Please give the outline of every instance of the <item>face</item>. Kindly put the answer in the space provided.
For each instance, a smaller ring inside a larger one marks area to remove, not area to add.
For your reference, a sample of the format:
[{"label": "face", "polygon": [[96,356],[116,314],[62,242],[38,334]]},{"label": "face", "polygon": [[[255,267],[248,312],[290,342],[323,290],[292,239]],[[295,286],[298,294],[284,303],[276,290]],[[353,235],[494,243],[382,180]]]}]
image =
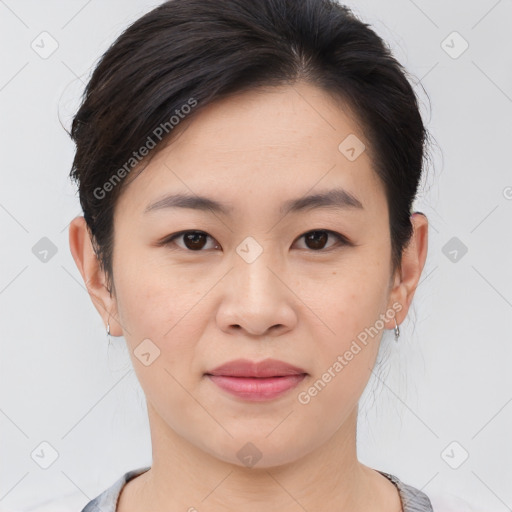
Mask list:
[{"label": "face", "polygon": [[[321,90],[307,84],[245,92],[207,107],[192,120],[172,143],[158,153],[140,175],[126,186],[116,205],[114,227],[113,279],[115,290],[115,313],[129,347],[134,367],[155,420],[200,449],[232,464],[243,465],[237,452],[251,441],[264,456],[259,466],[283,464],[310,453],[331,438],[353,413],[372,372],[383,330],[395,327],[391,315],[402,306],[393,306],[389,220],[384,189],[372,167],[368,150],[356,157],[341,144],[348,135],[367,145],[366,139],[353,118]],[[207,375],[218,366],[238,358],[259,362],[269,357],[299,367],[306,376],[285,379],[293,387],[279,394],[264,396],[265,390],[283,384],[274,379],[265,389],[256,382],[253,394],[232,394]],[[219,208],[201,208],[200,196],[220,204]],[[178,193],[192,197],[189,202],[165,199]],[[306,200],[308,196],[326,194],[323,200]]]}]

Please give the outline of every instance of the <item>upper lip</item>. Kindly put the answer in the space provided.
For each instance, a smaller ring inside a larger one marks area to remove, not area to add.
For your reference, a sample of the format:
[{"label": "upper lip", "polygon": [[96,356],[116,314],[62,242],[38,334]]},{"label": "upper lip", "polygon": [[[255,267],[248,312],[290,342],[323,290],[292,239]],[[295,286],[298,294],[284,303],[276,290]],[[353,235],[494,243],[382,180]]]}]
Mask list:
[{"label": "upper lip", "polygon": [[260,378],[303,374],[307,373],[304,369],[276,359],[267,359],[257,362],[244,359],[237,359],[225,363],[206,373],[208,375],[217,375],[237,377],[253,377]]}]

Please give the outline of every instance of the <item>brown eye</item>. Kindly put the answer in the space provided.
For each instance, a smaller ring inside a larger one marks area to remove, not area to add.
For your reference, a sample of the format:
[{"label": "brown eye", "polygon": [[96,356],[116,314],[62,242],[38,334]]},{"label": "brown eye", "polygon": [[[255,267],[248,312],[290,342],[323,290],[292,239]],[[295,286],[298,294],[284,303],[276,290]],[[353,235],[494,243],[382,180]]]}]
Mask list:
[{"label": "brown eye", "polygon": [[315,232],[308,233],[305,237],[306,243],[309,248],[317,250],[322,249],[325,245],[328,239],[328,234],[323,231],[313,231]]},{"label": "brown eye", "polygon": [[[176,234],[167,239],[163,244],[168,245],[176,244],[175,240],[179,239],[183,239],[183,246],[179,245],[179,247],[193,251],[200,252],[207,244],[208,238],[212,238],[208,234],[200,231],[185,231]],[[218,248],[218,245],[214,246]]]},{"label": "brown eye", "polygon": [[[211,236],[204,232],[200,231],[189,230],[180,232],[170,236],[162,242],[162,245],[169,246],[177,246],[182,249],[192,252],[199,252],[209,249],[217,249],[221,247]],[[318,252],[325,252],[338,245],[353,245],[343,235],[329,230],[313,230],[302,235],[299,239],[305,238],[306,248]],[[210,247],[206,247],[210,238],[214,243]],[[327,246],[329,238],[334,239],[334,242]],[[177,244],[177,240],[184,240],[181,244]]]},{"label": "brown eye", "polygon": [[[328,230],[315,230],[307,233],[301,236],[300,238],[304,238],[307,248],[312,250],[317,251],[324,249],[329,237],[334,237],[338,239],[339,244],[344,245],[349,243],[342,235]],[[330,248],[337,244],[332,244],[326,248]]]},{"label": "brown eye", "polygon": [[183,239],[186,247],[192,250],[202,249],[206,242],[206,235],[203,233],[198,233],[194,232],[192,233],[187,233],[183,235]]}]

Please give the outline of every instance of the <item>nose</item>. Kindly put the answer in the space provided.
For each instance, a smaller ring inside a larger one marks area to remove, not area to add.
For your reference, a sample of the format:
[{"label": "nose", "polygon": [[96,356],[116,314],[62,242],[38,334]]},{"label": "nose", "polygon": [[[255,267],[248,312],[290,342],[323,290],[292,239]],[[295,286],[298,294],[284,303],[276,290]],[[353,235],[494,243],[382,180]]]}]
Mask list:
[{"label": "nose", "polygon": [[293,306],[294,295],[287,285],[285,275],[275,261],[267,257],[265,251],[255,260],[249,263],[236,254],[234,260],[234,268],[225,276],[222,290],[223,296],[217,312],[217,325],[226,332],[244,331],[247,335],[258,336],[276,336],[293,329],[297,321],[296,312]]}]

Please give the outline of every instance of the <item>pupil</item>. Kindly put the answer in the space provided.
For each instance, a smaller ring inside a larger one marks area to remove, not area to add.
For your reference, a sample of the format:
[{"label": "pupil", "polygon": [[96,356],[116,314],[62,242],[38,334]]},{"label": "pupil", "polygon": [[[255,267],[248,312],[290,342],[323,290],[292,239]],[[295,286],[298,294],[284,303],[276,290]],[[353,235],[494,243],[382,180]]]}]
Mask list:
[{"label": "pupil", "polygon": [[[321,249],[326,242],[327,238],[327,233],[324,231],[314,231],[309,234],[306,237],[307,242],[312,242],[312,249]],[[318,238],[319,236],[320,240]]]},{"label": "pupil", "polygon": [[[200,233],[187,233],[185,237],[187,247],[193,249],[201,249],[204,245],[204,234]],[[197,243],[198,238],[200,238],[203,237],[203,243]],[[191,246],[189,247],[190,242]]]}]

